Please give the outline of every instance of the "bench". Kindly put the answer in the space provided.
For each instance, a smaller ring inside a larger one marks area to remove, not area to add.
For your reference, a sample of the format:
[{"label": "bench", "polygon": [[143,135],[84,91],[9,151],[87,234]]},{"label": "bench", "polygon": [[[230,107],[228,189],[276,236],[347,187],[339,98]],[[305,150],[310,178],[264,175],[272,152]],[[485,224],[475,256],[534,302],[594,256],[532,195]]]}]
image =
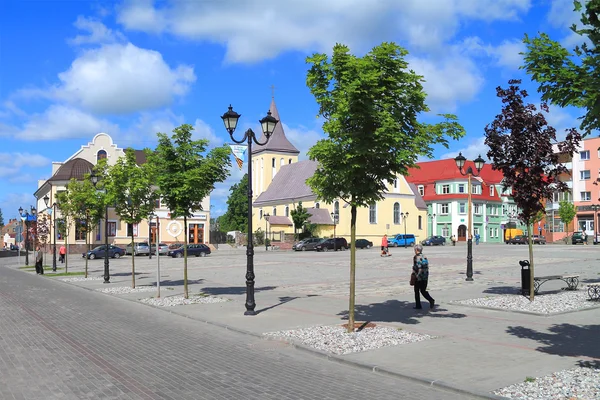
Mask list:
[{"label": "bench", "polygon": [[556,280],[561,280],[565,282],[567,286],[566,290],[576,290],[579,282],[579,275],[553,275],[551,276],[546,276],[534,277],[534,293],[537,294],[541,285],[547,281]]},{"label": "bench", "polygon": [[588,288],[588,294],[591,300],[600,300],[600,282],[598,283],[589,283],[587,284]]}]

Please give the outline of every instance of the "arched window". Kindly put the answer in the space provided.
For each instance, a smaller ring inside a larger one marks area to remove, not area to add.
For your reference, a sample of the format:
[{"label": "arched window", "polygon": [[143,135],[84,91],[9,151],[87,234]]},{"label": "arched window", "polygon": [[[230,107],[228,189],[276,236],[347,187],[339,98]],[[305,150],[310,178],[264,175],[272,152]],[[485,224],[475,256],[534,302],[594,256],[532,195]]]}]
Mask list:
[{"label": "arched window", "polygon": [[273,179],[276,174],[276,159],[274,156],[272,159],[272,177]]},{"label": "arched window", "polygon": [[261,208],[259,211],[259,219],[262,219],[263,217],[263,211]]},{"label": "arched window", "polygon": [[319,202],[315,203],[315,208],[319,209],[320,208],[320,204],[318,203]]},{"label": "arched window", "polygon": [[104,150],[99,150],[97,153],[97,161],[99,161],[107,158],[107,152]]},{"label": "arched window", "polygon": [[281,158],[280,161],[280,167],[283,166],[284,166],[285,162],[284,158]]},{"label": "arched window", "polygon": [[339,201],[335,201],[334,203],[333,210],[337,220],[336,223],[339,224]]},{"label": "arched window", "polygon": [[422,230],[422,217],[420,214],[418,217],[418,229],[421,230]]},{"label": "arched window", "polygon": [[272,212],[272,216],[276,216],[277,215],[277,211],[276,207],[273,207]]},{"label": "arched window", "polygon": [[377,222],[376,204],[373,204],[369,206],[369,223],[374,224],[378,223]]},{"label": "arched window", "polygon": [[289,206],[286,205],[285,208],[285,216],[288,217],[289,217]]},{"label": "arched window", "polygon": [[393,208],[393,220],[394,224],[400,224],[401,218],[401,211],[400,204],[397,202],[395,202]]},{"label": "arched window", "polygon": [[292,159],[290,157],[288,164],[291,164],[292,163]]}]

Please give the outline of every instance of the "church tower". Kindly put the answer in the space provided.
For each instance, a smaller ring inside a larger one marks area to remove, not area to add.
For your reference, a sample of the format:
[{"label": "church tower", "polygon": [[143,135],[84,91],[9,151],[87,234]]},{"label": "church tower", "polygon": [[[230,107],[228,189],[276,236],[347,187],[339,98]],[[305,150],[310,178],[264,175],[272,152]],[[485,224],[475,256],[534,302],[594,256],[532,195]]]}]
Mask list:
[{"label": "church tower", "polygon": [[[283,123],[280,118],[273,96],[269,110],[273,117],[279,120],[267,144],[263,146],[253,146],[252,155],[252,168],[253,174],[252,178],[253,186],[253,199],[255,199],[268,188],[277,173],[283,165],[294,163],[298,161],[299,150],[295,146],[290,143],[285,134],[283,127]],[[263,133],[258,141],[264,142],[265,138]]]}]

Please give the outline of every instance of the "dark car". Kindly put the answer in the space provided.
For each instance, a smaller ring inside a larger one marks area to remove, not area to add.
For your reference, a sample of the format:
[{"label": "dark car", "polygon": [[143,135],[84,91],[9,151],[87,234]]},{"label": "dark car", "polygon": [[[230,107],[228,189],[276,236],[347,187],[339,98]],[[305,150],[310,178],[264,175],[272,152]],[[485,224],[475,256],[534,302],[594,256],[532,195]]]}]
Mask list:
[{"label": "dark car", "polygon": [[302,251],[315,250],[316,245],[322,241],[324,239],[316,238],[306,238],[297,243],[292,246],[292,249],[296,251]]},{"label": "dark car", "polygon": [[368,249],[372,247],[373,247],[373,243],[370,241],[366,239],[357,239],[355,242],[355,246],[356,248],[365,249],[365,248]]},{"label": "dark car", "polygon": [[[81,254],[83,259],[87,256],[88,259],[104,258],[106,253],[106,245],[100,245],[91,250],[86,253]],[[108,257],[113,258],[119,258],[125,254],[125,250],[119,247],[113,245],[109,245]]]},{"label": "dark car", "polygon": [[584,232],[582,231],[575,231],[572,236],[571,241],[573,245],[580,243],[582,243],[583,244],[585,242],[584,237]]},{"label": "dark car", "polygon": [[[212,253],[209,247],[203,244],[187,244],[187,255],[189,256],[204,257]],[[184,257],[184,246],[180,246],[179,248],[173,250],[169,250],[168,255],[175,258],[180,258]]]},{"label": "dark car", "polygon": [[440,245],[445,246],[446,242],[446,238],[442,236],[430,236],[422,241],[421,244],[427,246]]},{"label": "dark car", "polygon": [[348,249],[348,244],[345,238],[329,238],[331,239],[326,239],[316,245],[315,248],[316,251],[343,250]]},{"label": "dark car", "polygon": [[544,236],[540,235],[533,235],[532,240],[534,244],[545,245],[546,243],[546,239]]},{"label": "dark car", "polygon": [[528,239],[526,236],[522,235],[516,235],[508,240],[507,243],[510,244],[528,244]]}]

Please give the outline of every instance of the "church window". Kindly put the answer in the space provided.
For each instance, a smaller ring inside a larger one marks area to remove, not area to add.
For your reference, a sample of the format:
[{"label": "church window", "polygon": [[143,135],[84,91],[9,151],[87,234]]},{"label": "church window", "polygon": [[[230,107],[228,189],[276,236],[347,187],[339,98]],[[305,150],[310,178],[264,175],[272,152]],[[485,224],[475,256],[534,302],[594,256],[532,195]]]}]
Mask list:
[{"label": "church window", "polygon": [[273,157],[272,160],[272,177],[273,179],[276,174],[276,158]]},{"label": "church window", "polygon": [[400,204],[397,202],[395,202],[393,208],[393,220],[394,224],[400,224],[400,215],[401,211]]},{"label": "church window", "polygon": [[376,204],[371,204],[369,207],[369,223],[374,224],[378,223],[377,222]]},{"label": "church window", "polygon": [[421,230],[422,230],[422,217],[420,214],[418,217],[418,229]]},{"label": "church window", "polygon": [[263,217],[263,211],[261,208],[259,211],[259,219],[262,219]]},{"label": "church window", "polygon": [[290,157],[288,164],[291,164],[292,163],[292,159]]},{"label": "church window", "polygon": [[272,216],[276,216],[277,215],[277,211],[276,207],[273,207],[272,212]]},{"label": "church window", "polygon": [[339,201],[335,201],[334,204],[333,208],[335,217],[337,221],[335,222],[339,224]]},{"label": "church window", "polygon": [[101,150],[97,152],[97,161],[108,158],[107,157],[107,152],[105,150]]},{"label": "church window", "polygon": [[288,217],[289,217],[289,206],[286,205],[285,208],[285,216]]},{"label": "church window", "polygon": [[319,209],[320,208],[320,204],[318,203],[319,202],[315,203],[315,208]]},{"label": "church window", "polygon": [[285,162],[284,158],[281,158],[280,161],[280,167],[284,166]]}]

